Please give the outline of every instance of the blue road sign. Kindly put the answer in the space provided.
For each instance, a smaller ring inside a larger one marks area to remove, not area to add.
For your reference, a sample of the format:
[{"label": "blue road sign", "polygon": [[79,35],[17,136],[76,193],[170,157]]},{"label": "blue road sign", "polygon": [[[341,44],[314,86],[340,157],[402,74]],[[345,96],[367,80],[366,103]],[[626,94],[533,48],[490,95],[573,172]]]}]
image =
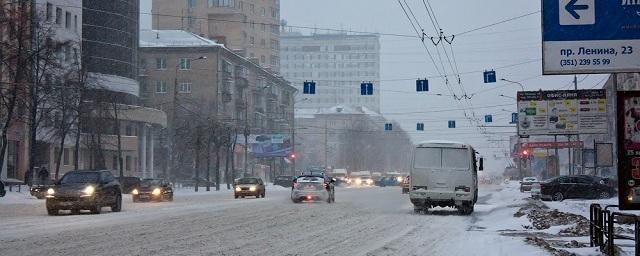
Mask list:
[{"label": "blue road sign", "polygon": [[452,120],[448,121],[448,128],[456,128],[456,122],[455,120]]},{"label": "blue road sign", "polygon": [[316,88],[315,90],[316,83],[312,81],[313,82],[304,82],[303,89],[303,94],[316,94]]},{"label": "blue road sign", "polygon": [[512,113],[511,117],[511,121],[510,124],[517,124],[518,122],[518,113]]},{"label": "blue road sign", "polygon": [[596,73],[632,72],[640,72],[640,2],[635,0],[543,0],[542,18],[543,24],[543,74],[573,74]]},{"label": "blue road sign", "polygon": [[416,80],[416,91],[419,92],[425,92],[429,91],[429,85],[428,80],[424,79],[426,80]]},{"label": "blue road sign", "polygon": [[485,115],[485,123],[490,123],[494,122],[492,120],[492,115]]},{"label": "blue road sign", "polygon": [[485,71],[484,74],[484,83],[496,83],[496,72],[494,71]]},{"label": "blue road sign", "polygon": [[390,123],[386,123],[385,126],[385,131],[392,131],[393,129],[393,124]]},{"label": "blue road sign", "polygon": [[424,123],[417,123],[417,131],[424,131]]},{"label": "blue road sign", "polygon": [[361,95],[373,95],[374,88],[373,87],[373,83],[361,83]]}]

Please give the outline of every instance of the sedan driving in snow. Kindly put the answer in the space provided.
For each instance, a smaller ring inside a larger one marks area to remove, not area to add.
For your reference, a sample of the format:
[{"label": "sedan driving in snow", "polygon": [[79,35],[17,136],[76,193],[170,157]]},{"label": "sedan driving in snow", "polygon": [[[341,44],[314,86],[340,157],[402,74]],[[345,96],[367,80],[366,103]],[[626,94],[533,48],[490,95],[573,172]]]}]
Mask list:
[{"label": "sedan driving in snow", "polygon": [[264,183],[261,178],[252,177],[254,178],[243,178],[237,179],[234,183],[234,196],[237,200],[239,197],[244,198],[246,196],[255,196],[256,198],[265,197],[265,187]]},{"label": "sedan driving in snow", "polygon": [[300,176],[294,181],[291,193],[291,198],[294,203],[299,203],[305,201],[325,201],[329,203],[335,202],[335,194],[334,185],[335,179],[326,179],[320,176]]},{"label": "sedan driving in snow", "polygon": [[71,210],[72,214],[76,214],[83,210],[89,210],[94,214],[100,214],[102,207],[110,207],[113,212],[119,212],[122,208],[122,191],[119,183],[112,175],[109,171],[104,170],[102,171],[74,171],[66,173],[55,185],[47,190],[46,195],[46,208],[49,215],[57,215],[60,210]]},{"label": "sedan driving in snow", "polygon": [[615,190],[606,184],[602,178],[583,175],[579,175],[577,176],[561,176],[550,179],[540,183],[540,188],[541,198],[544,200],[548,200],[561,201],[565,199],[602,199],[609,198],[615,195]]},{"label": "sedan driving in snow", "polygon": [[133,202],[148,201],[173,201],[173,188],[171,184],[163,179],[145,179],[140,182],[138,186],[131,191]]}]

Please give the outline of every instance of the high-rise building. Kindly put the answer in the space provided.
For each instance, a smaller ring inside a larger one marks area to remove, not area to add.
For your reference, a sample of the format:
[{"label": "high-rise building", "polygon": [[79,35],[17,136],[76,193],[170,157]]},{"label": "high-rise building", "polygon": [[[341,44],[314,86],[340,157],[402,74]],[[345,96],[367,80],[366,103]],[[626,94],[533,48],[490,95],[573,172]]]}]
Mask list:
[{"label": "high-rise building", "polygon": [[152,29],[176,29],[189,31],[193,33],[222,43],[228,48],[237,52],[241,52],[243,56],[257,59],[261,66],[279,72],[280,58],[279,54],[280,48],[279,35],[280,0],[262,0],[258,1],[240,0],[153,0],[152,5]]},{"label": "high-rise building", "polygon": [[[380,49],[379,36],[375,35],[323,34],[303,35],[299,33],[284,33],[281,38],[281,74],[302,92],[304,81],[316,81],[316,95],[310,95],[298,94],[296,100],[300,102],[295,108],[328,108],[338,105],[361,107],[365,107],[376,112],[380,112]],[[374,95],[368,96],[361,95],[361,82],[371,82],[374,86]]]}]

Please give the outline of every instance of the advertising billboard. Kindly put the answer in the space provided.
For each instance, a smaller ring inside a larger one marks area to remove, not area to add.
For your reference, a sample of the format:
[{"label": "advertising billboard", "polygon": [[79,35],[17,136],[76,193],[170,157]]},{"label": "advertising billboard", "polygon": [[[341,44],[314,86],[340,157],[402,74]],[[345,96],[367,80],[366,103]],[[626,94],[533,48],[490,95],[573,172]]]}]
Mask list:
[{"label": "advertising billboard", "polygon": [[618,189],[619,205],[621,210],[640,210],[640,91],[631,91],[627,92],[618,92],[618,102],[617,106],[618,122]]},{"label": "advertising billboard", "polygon": [[[252,135],[248,136],[248,148],[250,153],[255,157],[261,158],[262,157],[285,157],[289,156],[292,152],[291,135],[275,134],[260,134],[258,135]],[[237,137],[237,143],[241,145],[245,145],[244,136],[239,134]]]},{"label": "advertising billboard", "polygon": [[557,90],[555,91],[530,91],[518,92],[518,133],[520,136],[539,135],[564,135],[587,134],[602,134],[607,133],[608,125],[608,120],[606,104],[607,102],[605,90]]}]

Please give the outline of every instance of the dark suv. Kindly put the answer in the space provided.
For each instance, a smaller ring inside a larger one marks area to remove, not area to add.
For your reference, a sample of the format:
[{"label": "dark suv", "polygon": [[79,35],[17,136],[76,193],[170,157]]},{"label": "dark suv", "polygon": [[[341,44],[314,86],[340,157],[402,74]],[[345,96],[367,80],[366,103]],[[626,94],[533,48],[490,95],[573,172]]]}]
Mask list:
[{"label": "dark suv", "polygon": [[1,180],[0,183],[0,197],[4,197],[6,194],[6,192],[4,184]]},{"label": "dark suv", "polygon": [[615,195],[615,191],[613,187],[608,186],[606,180],[599,177],[581,175],[576,176],[561,176],[550,179],[540,183],[540,188],[541,198],[544,200],[548,200],[561,201],[565,199],[602,199],[609,198]]},{"label": "dark suv", "polygon": [[60,210],[71,210],[72,214],[77,214],[82,210],[88,210],[95,214],[101,213],[102,207],[111,207],[112,212],[119,212],[122,208],[122,190],[120,184],[109,171],[102,170],[100,171],[74,171],[66,173],[55,185],[47,190],[46,195],[46,207],[49,215],[57,215]]}]

